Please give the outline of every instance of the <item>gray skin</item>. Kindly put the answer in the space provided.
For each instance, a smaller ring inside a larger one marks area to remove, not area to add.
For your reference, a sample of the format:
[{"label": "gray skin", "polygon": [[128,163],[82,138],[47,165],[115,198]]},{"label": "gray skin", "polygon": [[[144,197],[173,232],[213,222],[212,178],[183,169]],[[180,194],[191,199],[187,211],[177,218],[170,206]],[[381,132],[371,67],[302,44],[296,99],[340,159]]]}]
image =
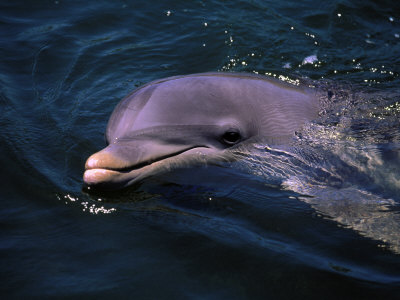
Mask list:
[{"label": "gray skin", "polygon": [[281,141],[289,138],[307,122],[317,116],[319,107],[315,92],[311,89],[296,86],[262,76],[232,73],[206,73],[172,77],[151,82],[135,90],[118,104],[111,116],[106,131],[107,147],[89,157],[85,166],[84,181],[87,186],[108,190],[113,190],[123,188],[154,174],[197,163],[206,163],[212,160],[222,160],[229,156],[229,150],[239,145],[257,138],[265,138],[271,141]]}]

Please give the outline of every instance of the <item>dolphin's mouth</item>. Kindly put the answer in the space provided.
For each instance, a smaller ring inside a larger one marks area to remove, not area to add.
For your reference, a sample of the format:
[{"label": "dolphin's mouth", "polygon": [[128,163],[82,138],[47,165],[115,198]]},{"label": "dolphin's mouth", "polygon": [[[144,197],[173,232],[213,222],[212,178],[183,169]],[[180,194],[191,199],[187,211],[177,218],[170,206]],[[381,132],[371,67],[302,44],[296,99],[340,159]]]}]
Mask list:
[{"label": "dolphin's mouth", "polygon": [[103,150],[93,155],[87,160],[83,177],[84,182],[88,189],[92,187],[96,189],[111,190],[120,189],[132,184],[152,175],[159,173],[167,172],[172,169],[193,165],[195,161],[200,161],[204,162],[210,153],[216,151],[207,146],[192,146],[171,153],[160,155],[151,159],[140,161],[130,165],[125,163],[121,165],[121,159],[113,155],[113,153],[108,153]]}]

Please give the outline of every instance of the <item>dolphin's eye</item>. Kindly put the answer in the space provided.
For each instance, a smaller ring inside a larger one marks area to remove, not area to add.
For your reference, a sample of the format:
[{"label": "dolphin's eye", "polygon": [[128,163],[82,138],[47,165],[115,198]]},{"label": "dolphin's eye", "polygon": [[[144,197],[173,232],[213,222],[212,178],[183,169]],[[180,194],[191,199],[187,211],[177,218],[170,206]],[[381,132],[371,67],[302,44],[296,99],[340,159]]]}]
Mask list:
[{"label": "dolphin's eye", "polygon": [[223,134],[222,139],[226,144],[232,145],[237,143],[241,140],[241,136],[239,132],[235,131],[228,131]]}]

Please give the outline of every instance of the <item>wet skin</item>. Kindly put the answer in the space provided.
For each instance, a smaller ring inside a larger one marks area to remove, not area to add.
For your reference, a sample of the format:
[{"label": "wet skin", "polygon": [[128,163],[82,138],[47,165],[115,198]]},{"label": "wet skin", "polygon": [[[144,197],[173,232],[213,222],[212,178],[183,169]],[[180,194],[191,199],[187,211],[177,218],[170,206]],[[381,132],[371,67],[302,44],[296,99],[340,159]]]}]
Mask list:
[{"label": "wet skin", "polygon": [[230,73],[206,73],[172,77],[151,82],[135,90],[118,104],[111,116],[106,131],[107,147],[89,157],[85,166],[84,181],[87,186],[107,190],[113,190],[123,188],[154,174],[181,167],[227,159],[231,148],[258,138],[265,138],[269,140],[279,140],[291,136],[308,121],[316,117],[318,112],[318,101],[313,90],[303,87],[298,87],[265,77],[250,74]]}]

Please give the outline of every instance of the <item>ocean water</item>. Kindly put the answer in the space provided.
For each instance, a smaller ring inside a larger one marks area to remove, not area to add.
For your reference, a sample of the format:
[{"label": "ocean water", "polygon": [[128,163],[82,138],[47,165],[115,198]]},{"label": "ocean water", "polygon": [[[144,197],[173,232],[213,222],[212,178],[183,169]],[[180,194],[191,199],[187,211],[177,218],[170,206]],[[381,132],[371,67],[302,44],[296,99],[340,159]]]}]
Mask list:
[{"label": "ocean water", "polygon": [[[280,1],[237,0],[233,1],[29,1],[2,1],[0,5],[0,158],[1,162],[0,249],[0,294],[2,299],[59,298],[205,299],[397,299],[400,289],[400,122],[400,3],[388,0]],[[295,137],[290,149],[272,148],[264,144],[252,144],[250,151],[236,151],[240,161],[227,165],[186,168],[150,178],[127,190],[109,194],[89,194],[83,188],[82,176],[86,157],[104,147],[104,133],[108,118],[118,101],[141,84],[163,77],[210,71],[255,73],[291,81],[298,79],[320,91],[324,106],[320,116]]]}]

